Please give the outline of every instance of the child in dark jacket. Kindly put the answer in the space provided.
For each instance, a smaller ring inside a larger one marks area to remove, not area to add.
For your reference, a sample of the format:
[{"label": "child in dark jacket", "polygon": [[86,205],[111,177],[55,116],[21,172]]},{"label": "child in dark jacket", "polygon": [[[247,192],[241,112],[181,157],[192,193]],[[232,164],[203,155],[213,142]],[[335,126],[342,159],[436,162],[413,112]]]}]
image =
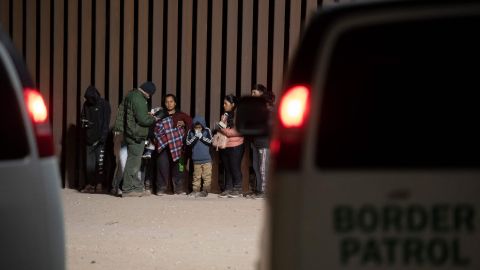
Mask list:
[{"label": "child in dark jacket", "polygon": [[[211,185],[212,163],[210,152],[210,148],[212,141],[212,134],[210,129],[206,125],[204,118],[200,116],[196,116],[193,120],[193,124],[187,135],[187,139],[186,144],[192,147],[192,160],[194,164],[193,181],[193,191],[190,195],[197,197],[206,197],[210,191]],[[202,192],[201,190],[201,183],[202,177],[204,181]]]}]

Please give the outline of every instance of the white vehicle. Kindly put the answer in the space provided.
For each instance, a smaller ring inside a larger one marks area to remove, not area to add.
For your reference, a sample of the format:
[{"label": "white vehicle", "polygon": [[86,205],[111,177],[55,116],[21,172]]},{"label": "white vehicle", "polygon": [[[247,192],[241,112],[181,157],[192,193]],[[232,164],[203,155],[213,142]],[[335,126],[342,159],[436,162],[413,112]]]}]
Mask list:
[{"label": "white vehicle", "polygon": [[[480,269],[480,132],[478,125],[480,118],[480,1],[410,1],[347,5],[321,11],[311,22],[300,44],[287,76],[277,111],[277,121],[271,145],[273,164],[269,180],[268,209],[264,252],[261,256],[261,269]],[[239,130],[247,134],[261,133],[265,124],[252,113],[262,109],[251,97],[240,103],[237,116]]]},{"label": "white vehicle", "polygon": [[41,94],[33,88],[33,84],[20,57],[16,53],[11,42],[5,33],[0,29],[0,123],[1,127],[0,140],[0,269],[43,269],[48,270],[65,269],[65,256],[64,229],[62,205],[59,192],[61,183],[58,166],[53,147],[52,135],[46,107]]}]

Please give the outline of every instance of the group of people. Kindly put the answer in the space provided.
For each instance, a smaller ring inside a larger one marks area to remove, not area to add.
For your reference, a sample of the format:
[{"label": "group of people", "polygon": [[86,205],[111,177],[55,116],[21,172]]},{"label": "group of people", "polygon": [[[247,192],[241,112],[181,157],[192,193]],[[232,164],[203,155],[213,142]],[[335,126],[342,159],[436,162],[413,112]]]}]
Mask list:
[{"label": "group of people", "polygon": [[[223,102],[224,112],[212,131],[207,125],[204,117],[197,115],[193,119],[187,114],[177,110],[177,101],[175,95],[169,94],[164,97],[163,105],[149,110],[148,101],[155,92],[156,88],[152,82],[147,81],[138,87],[130,90],[119,105],[113,129],[114,137],[114,151],[117,165],[111,191],[114,195],[124,197],[142,197],[150,194],[150,188],[158,196],[171,193],[168,187],[176,194],[187,194],[196,197],[206,197],[211,192],[212,172],[212,144],[216,144],[224,171],[224,181],[219,181],[221,192],[218,197],[237,197],[242,196],[254,198],[263,197],[265,192],[268,170],[269,140],[268,136],[245,138],[235,128],[235,113],[238,100],[235,95],[227,95]],[[86,185],[80,192],[89,193],[102,192],[105,179],[105,148],[109,131],[110,106],[94,86],[89,86],[84,94],[85,100],[80,118],[86,135]],[[251,185],[249,192],[243,193],[241,163],[244,155],[246,144],[250,145],[252,152],[252,164],[256,180]],[[265,99],[271,109],[276,96],[263,85],[257,84],[252,89],[251,94]],[[191,161],[193,169],[191,192],[187,186],[187,161]],[[225,139],[220,147],[216,143],[221,135]]]}]

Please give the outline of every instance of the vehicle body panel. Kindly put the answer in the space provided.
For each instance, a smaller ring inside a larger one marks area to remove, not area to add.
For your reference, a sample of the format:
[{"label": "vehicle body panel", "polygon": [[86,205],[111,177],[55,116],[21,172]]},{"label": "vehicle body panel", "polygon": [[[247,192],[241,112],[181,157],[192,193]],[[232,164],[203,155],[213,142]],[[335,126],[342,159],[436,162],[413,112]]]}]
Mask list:
[{"label": "vehicle body panel", "polygon": [[[476,256],[480,247],[480,234],[478,230],[480,223],[480,168],[474,166],[458,167],[406,167],[398,166],[323,168],[316,163],[319,126],[322,120],[317,106],[323,102],[324,94],[326,82],[329,75],[330,58],[340,35],[353,28],[384,24],[390,22],[449,17],[480,16],[480,6],[472,1],[404,1],[350,6],[325,11],[313,19],[301,42],[286,79],[286,89],[298,84],[311,86],[311,111],[308,123],[302,130],[287,130],[278,125],[274,137],[285,140],[285,133],[296,133],[300,149],[296,168],[281,167],[284,161],[291,162],[292,156],[290,151],[280,151],[275,157],[271,176],[266,239],[268,259],[262,262],[263,269],[454,269],[480,269],[480,259]],[[377,217],[376,226],[371,225],[370,230],[340,230],[337,209],[348,209],[367,217]],[[407,230],[408,213],[416,215],[412,222],[423,222],[429,224]],[[347,242],[359,244],[359,249],[345,249]],[[391,212],[397,214],[400,221],[388,216]],[[385,225],[380,219],[385,219],[396,224]],[[415,245],[416,251],[408,250]]]},{"label": "vehicle body panel", "polygon": [[[33,124],[28,114],[23,95],[23,88],[32,88],[31,81],[24,65],[7,37],[0,29],[0,63],[4,68],[8,77],[9,85],[2,85],[2,91],[14,91],[15,100],[8,100],[3,96],[3,102],[17,102],[19,107],[26,137],[25,142],[28,146],[28,151],[25,156],[13,159],[0,159],[0,215],[3,219],[0,223],[0,254],[2,269],[65,269],[65,246],[62,203],[60,197],[60,188],[61,184],[57,158],[55,156],[39,157]],[[2,128],[2,132],[23,132],[6,126]],[[3,120],[12,115],[1,115]]]}]

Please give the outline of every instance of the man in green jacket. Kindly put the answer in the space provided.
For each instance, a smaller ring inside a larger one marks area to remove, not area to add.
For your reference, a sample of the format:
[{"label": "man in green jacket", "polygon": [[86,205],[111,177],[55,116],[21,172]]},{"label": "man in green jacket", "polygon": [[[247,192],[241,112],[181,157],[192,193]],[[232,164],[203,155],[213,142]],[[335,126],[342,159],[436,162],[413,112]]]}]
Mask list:
[{"label": "man in green jacket", "polygon": [[125,141],[127,145],[127,150],[128,154],[123,177],[123,192],[122,197],[140,197],[144,195],[143,189],[143,185],[138,179],[137,175],[140,168],[142,155],[144,150],[145,140],[148,134],[149,127],[155,122],[156,118],[148,112],[147,101],[155,92],[155,85],[151,82],[145,82],[138,88],[133,90],[126,96],[124,106],[124,131]]}]

